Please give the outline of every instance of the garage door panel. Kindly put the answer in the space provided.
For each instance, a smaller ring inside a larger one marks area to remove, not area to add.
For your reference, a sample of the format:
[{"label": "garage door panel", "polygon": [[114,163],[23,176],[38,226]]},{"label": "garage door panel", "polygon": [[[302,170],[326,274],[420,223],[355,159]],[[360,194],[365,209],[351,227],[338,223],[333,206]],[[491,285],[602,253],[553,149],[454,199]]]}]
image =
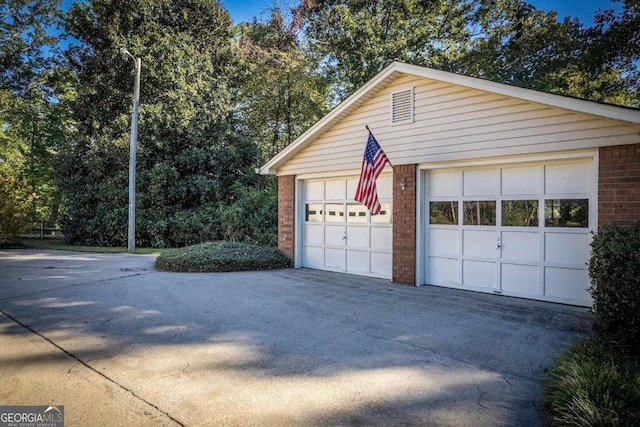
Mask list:
[{"label": "garage door panel", "polygon": [[304,228],[304,237],[306,245],[322,245],[324,242],[324,225],[306,224]]},{"label": "garage door panel", "polygon": [[305,201],[320,200],[324,200],[324,182],[320,181],[305,182]]},{"label": "garage door panel", "polygon": [[369,264],[369,255],[367,251],[347,250],[347,271],[355,273],[366,273],[370,271]]},{"label": "garage door panel", "polygon": [[344,271],[345,269],[345,254],[344,250],[337,249],[331,248],[325,248],[324,251],[325,259],[325,263],[324,267],[328,269]]},{"label": "garage door panel", "polygon": [[526,261],[538,263],[539,262],[540,256],[540,234],[536,232],[503,231],[501,235],[502,236],[501,243],[502,258],[508,260]]},{"label": "garage door panel", "polygon": [[479,196],[477,197],[493,196],[497,195],[498,185],[498,170],[479,170],[477,171],[465,171],[463,174],[463,195],[466,196]]},{"label": "garage door panel", "polygon": [[376,182],[376,186],[378,194],[379,200],[391,200],[393,196],[392,191],[392,177],[379,177]]},{"label": "garage door panel", "polygon": [[583,301],[590,305],[592,301],[588,291],[589,278],[587,270],[550,267],[545,267],[545,295],[547,296],[578,300],[577,302]]},{"label": "garage door panel", "polygon": [[496,245],[497,247],[497,240],[496,231],[484,230],[463,230],[463,255],[468,256],[486,258],[496,258],[497,254]]},{"label": "garage door panel", "polygon": [[501,266],[501,290],[504,292],[511,292],[517,294],[525,294],[534,296],[540,294],[539,277],[540,268],[537,266],[510,264],[503,263]]},{"label": "garage door panel", "polygon": [[589,194],[591,189],[590,176],[591,165],[587,163],[578,163],[574,164],[550,165],[545,166],[545,194]]},{"label": "garage door panel", "polygon": [[460,182],[461,176],[460,172],[435,172],[430,175],[428,179],[428,186],[429,196],[433,198],[450,197],[456,197],[460,195]]},{"label": "garage door panel", "polygon": [[434,254],[460,255],[459,246],[459,239],[460,231],[457,229],[439,229],[431,228],[429,231],[429,253]]},{"label": "garage door panel", "polygon": [[545,261],[549,262],[565,264],[573,264],[579,267],[584,267],[587,259],[588,261],[590,250],[590,243],[592,238],[591,234],[562,233],[554,232],[550,232],[545,234]]},{"label": "garage door panel", "polygon": [[459,275],[459,259],[433,257],[429,257],[427,269],[428,273],[429,283],[434,284],[454,285],[459,286],[461,282]]},{"label": "garage door panel", "polygon": [[515,196],[536,195],[540,193],[540,172],[539,167],[520,167],[516,168],[503,168],[501,173],[502,195],[509,196]]},{"label": "garage door panel", "polygon": [[350,247],[358,247],[365,248],[369,247],[369,231],[368,227],[347,226],[347,245]]},{"label": "garage door panel", "polygon": [[493,262],[487,262],[471,260],[463,260],[463,285],[478,288],[494,288],[496,283],[496,264]]},{"label": "garage door panel", "polygon": [[346,198],[346,194],[345,189],[346,189],[344,180],[329,180],[325,182],[325,200],[342,200]]},{"label": "garage door panel", "polygon": [[391,250],[392,244],[392,229],[389,227],[370,227],[371,239],[371,248],[376,249]]},{"label": "garage door panel", "polygon": [[371,252],[370,257],[371,262],[370,267],[373,274],[379,275],[383,277],[391,277],[392,272],[391,271],[392,261],[390,253],[375,252]]},{"label": "garage door panel", "polygon": [[325,244],[333,246],[345,246],[344,233],[344,226],[342,225],[337,226],[329,225],[325,225]]},{"label": "garage door panel", "polygon": [[347,200],[352,201],[354,200],[357,188],[358,182],[359,184],[359,179],[355,178],[351,179],[347,179],[346,182],[347,188],[347,192],[346,197],[347,195]]},{"label": "garage door panel", "polygon": [[311,268],[324,268],[324,252],[323,248],[319,247],[310,247],[308,246],[304,248],[304,261],[303,266]]}]

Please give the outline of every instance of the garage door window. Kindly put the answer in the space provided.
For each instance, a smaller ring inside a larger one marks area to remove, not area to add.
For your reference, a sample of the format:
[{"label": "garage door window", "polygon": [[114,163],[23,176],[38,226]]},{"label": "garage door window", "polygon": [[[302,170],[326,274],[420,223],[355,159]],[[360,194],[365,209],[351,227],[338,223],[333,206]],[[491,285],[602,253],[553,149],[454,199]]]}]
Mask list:
[{"label": "garage door window", "polygon": [[391,224],[392,220],[392,212],[390,203],[381,203],[381,211],[376,215],[371,215],[371,222],[379,224]]},{"label": "garage door window", "polygon": [[502,226],[531,227],[538,227],[538,200],[504,200],[502,203]]},{"label": "garage door window", "polygon": [[326,222],[344,222],[344,204],[325,204],[326,216]]},{"label": "garage door window", "polygon": [[322,211],[322,204],[311,204],[307,203],[305,211],[305,220],[308,222],[322,222],[323,218]]},{"label": "garage door window", "polygon": [[458,225],[458,201],[432,201],[430,204],[430,224],[451,225]]},{"label": "garage door window", "polygon": [[496,226],[496,200],[485,200],[483,201],[463,201],[464,219],[464,225],[491,226]]},{"label": "garage door window", "polygon": [[367,223],[367,209],[365,205],[359,204],[347,204],[347,223]]},{"label": "garage door window", "polygon": [[589,218],[588,199],[547,199],[545,202],[545,227],[568,227],[587,228],[589,223]]}]

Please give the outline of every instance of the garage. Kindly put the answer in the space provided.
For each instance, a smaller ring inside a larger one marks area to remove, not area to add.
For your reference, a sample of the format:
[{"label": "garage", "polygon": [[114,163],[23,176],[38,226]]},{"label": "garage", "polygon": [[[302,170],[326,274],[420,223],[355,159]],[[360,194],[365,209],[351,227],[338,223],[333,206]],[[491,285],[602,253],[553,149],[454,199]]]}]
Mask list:
[{"label": "garage", "polygon": [[587,288],[589,281],[586,263],[589,258],[591,234],[597,227],[597,172],[592,158],[567,161],[455,169],[440,169],[424,171],[426,204],[427,210],[425,241],[424,278],[428,284],[581,305],[592,305]]},{"label": "garage", "polygon": [[390,175],[381,175],[377,182],[379,199],[383,208],[379,215],[371,215],[365,206],[353,199],[359,180],[358,176],[333,179],[312,179],[303,181],[304,204],[303,248],[302,266],[311,268],[384,278],[391,278],[392,216],[392,181]]},{"label": "garage", "polygon": [[[256,171],[278,177],[278,248],[291,259],[291,265],[390,279],[393,283],[416,286],[431,285],[591,307],[588,270],[592,233],[609,224],[623,226],[636,224],[640,219],[640,110],[547,93],[394,61]],[[377,183],[384,214],[374,217],[354,198],[369,132],[375,137],[394,169],[388,167]]]}]

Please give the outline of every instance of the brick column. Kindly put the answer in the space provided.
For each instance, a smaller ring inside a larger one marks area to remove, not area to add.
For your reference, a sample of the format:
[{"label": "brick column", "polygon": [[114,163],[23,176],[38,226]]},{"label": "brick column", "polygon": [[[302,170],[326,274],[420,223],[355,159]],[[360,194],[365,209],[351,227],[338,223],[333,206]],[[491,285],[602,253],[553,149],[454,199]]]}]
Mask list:
[{"label": "brick column", "polygon": [[[395,166],[393,177],[393,239],[392,248],[393,254],[392,281],[400,284],[415,285],[416,257],[416,164]],[[400,178],[405,182],[405,190],[401,189]]]},{"label": "brick column", "polygon": [[294,241],[295,202],[295,175],[278,176],[278,248],[290,259],[293,264],[295,250]]},{"label": "brick column", "polygon": [[611,223],[619,225],[631,225],[640,221],[640,144],[605,147],[599,148],[598,193],[598,225],[602,226]]}]

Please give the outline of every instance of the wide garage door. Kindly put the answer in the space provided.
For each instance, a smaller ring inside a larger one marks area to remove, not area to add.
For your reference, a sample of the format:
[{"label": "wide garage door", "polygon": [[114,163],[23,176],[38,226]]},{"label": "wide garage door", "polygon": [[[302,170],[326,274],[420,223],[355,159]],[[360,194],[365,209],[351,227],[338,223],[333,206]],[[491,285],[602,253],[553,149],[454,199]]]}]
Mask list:
[{"label": "wide garage door", "polygon": [[589,281],[586,263],[589,257],[591,232],[596,226],[596,173],[593,160],[565,163],[553,163],[458,170],[433,170],[426,172],[425,191],[428,214],[425,237],[425,282],[429,284],[498,293],[529,298],[587,306],[592,304],[588,291]]},{"label": "wide garage door", "polygon": [[381,213],[372,217],[366,207],[353,199],[358,183],[358,177],[304,181],[304,194],[303,257],[304,267],[385,278],[391,278],[392,212],[391,208],[392,192],[391,176],[382,175],[377,182],[379,196],[382,207]]}]

